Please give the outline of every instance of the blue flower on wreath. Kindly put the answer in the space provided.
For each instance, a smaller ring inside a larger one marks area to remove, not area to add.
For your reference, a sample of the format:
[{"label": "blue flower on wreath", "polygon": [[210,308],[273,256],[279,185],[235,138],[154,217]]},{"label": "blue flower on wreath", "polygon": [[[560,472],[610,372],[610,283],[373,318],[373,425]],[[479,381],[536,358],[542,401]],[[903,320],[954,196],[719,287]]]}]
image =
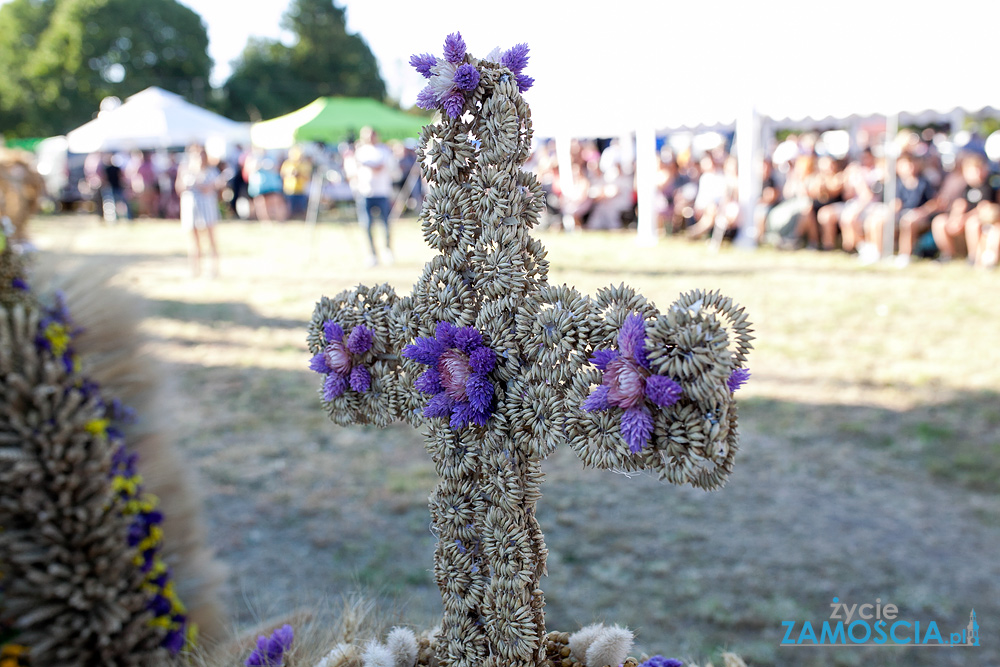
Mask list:
[{"label": "blue flower on wreath", "polygon": [[632,454],[641,451],[649,440],[653,430],[653,419],[649,403],[659,407],[668,407],[678,401],[683,391],[680,385],[670,377],[653,374],[645,350],[645,321],[639,314],[629,314],[618,333],[618,349],[596,349],[589,361],[602,372],[602,383],[588,397],[581,406],[584,411],[606,410],[613,407],[622,409],[620,431]]},{"label": "blue flower on wreath", "polygon": [[334,321],[326,321],[323,327],[325,348],[310,359],[310,369],[325,376],[322,392],[323,401],[331,401],[344,393],[348,388],[359,393],[367,392],[371,385],[371,376],[368,367],[361,362],[359,357],[371,349],[373,342],[373,334],[366,325],[356,325],[345,340],[345,333],[342,327]]},{"label": "blue flower on wreath", "polygon": [[480,333],[473,327],[457,327],[447,322],[439,322],[434,337],[422,337],[404,348],[403,356],[430,367],[416,380],[415,385],[418,390],[431,396],[423,410],[423,416],[431,418],[447,418],[454,429],[463,428],[471,424],[485,426],[493,412],[493,384],[487,377],[496,365],[496,353],[484,344]]}]

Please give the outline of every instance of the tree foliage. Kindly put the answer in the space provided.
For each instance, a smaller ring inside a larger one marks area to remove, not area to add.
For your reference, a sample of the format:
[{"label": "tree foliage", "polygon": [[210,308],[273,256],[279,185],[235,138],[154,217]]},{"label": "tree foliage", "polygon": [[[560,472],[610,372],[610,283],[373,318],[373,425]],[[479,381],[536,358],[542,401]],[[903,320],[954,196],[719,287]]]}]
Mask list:
[{"label": "tree foliage", "polygon": [[282,21],[282,27],[292,32],[297,39],[291,47],[278,41],[252,39],[234,66],[233,74],[224,86],[222,112],[237,120],[256,120],[275,117],[304,106],[320,96],[370,97],[382,101],[386,93],[385,85],[379,73],[377,61],[362,36],[347,33],[345,10],[336,6],[332,0],[293,0]]},{"label": "tree foliage", "polygon": [[64,133],[92,118],[105,96],[127,97],[154,84],[199,101],[204,99],[212,62],[208,55],[208,33],[199,15],[175,0],[14,0],[0,7],[0,131],[10,136],[45,136]]}]

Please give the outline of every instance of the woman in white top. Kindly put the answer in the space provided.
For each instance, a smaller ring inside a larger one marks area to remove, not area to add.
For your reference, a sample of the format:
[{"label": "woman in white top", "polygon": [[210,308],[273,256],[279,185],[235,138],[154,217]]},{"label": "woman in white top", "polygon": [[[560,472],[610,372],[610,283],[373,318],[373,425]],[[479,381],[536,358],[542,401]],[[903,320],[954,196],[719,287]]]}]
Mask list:
[{"label": "woman in white top", "polygon": [[180,216],[182,229],[190,231],[189,257],[194,277],[200,276],[201,264],[201,235],[207,238],[212,261],[211,276],[218,276],[219,255],[214,235],[214,227],[219,217],[219,195],[221,175],[217,167],[209,163],[203,146],[193,145],[188,148],[185,161],[179,167],[176,182],[176,189],[180,197]]}]

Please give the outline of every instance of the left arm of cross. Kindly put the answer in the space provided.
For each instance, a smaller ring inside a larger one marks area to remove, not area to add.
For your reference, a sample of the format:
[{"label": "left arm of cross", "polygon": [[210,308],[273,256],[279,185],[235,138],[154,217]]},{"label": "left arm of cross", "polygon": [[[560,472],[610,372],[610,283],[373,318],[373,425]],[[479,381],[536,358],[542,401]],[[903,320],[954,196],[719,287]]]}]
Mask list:
[{"label": "left arm of cross", "polygon": [[396,419],[410,419],[413,411],[407,407],[411,402],[401,380],[402,368],[400,361],[402,348],[410,339],[404,323],[410,297],[399,298],[390,286],[385,284],[374,287],[359,286],[342,292],[333,298],[324,297],[317,303],[309,328],[307,341],[312,355],[310,368],[323,376],[320,396],[332,420],[339,425],[363,423],[384,427]]}]

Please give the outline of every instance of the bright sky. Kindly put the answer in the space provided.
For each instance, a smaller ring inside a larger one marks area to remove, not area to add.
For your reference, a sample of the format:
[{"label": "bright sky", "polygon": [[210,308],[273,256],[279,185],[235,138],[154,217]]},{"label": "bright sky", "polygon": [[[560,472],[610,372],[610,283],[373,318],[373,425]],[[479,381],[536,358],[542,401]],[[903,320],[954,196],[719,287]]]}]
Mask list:
[{"label": "bright sky", "polygon": [[[390,95],[409,107],[425,82],[408,64],[410,53],[425,52],[440,56],[445,35],[460,30],[472,54],[481,58],[494,48],[526,41],[532,50],[527,72],[538,83],[527,95],[538,128],[610,136],[622,128],[646,122],[662,127],[693,122],[730,121],[752,104],[764,112],[793,117],[881,111],[892,106],[935,108],[984,105],[1000,107],[1000,90],[982,77],[996,61],[995,33],[1000,24],[1000,4],[995,0],[952,0],[935,2],[846,0],[810,3],[799,0],[712,0],[532,0],[528,2],[479,2],[467,0],[336,0],[347,9],[348,31],[362,35],[376,56]],[[229,76],[229,62],[238,57],[250,35],[281,39],[280,20],[289,0],[179,0],[199,13],[207,24],[214,66],[213,83],[220,84]],[[972,99],[969,91],[986,91]]]}]

